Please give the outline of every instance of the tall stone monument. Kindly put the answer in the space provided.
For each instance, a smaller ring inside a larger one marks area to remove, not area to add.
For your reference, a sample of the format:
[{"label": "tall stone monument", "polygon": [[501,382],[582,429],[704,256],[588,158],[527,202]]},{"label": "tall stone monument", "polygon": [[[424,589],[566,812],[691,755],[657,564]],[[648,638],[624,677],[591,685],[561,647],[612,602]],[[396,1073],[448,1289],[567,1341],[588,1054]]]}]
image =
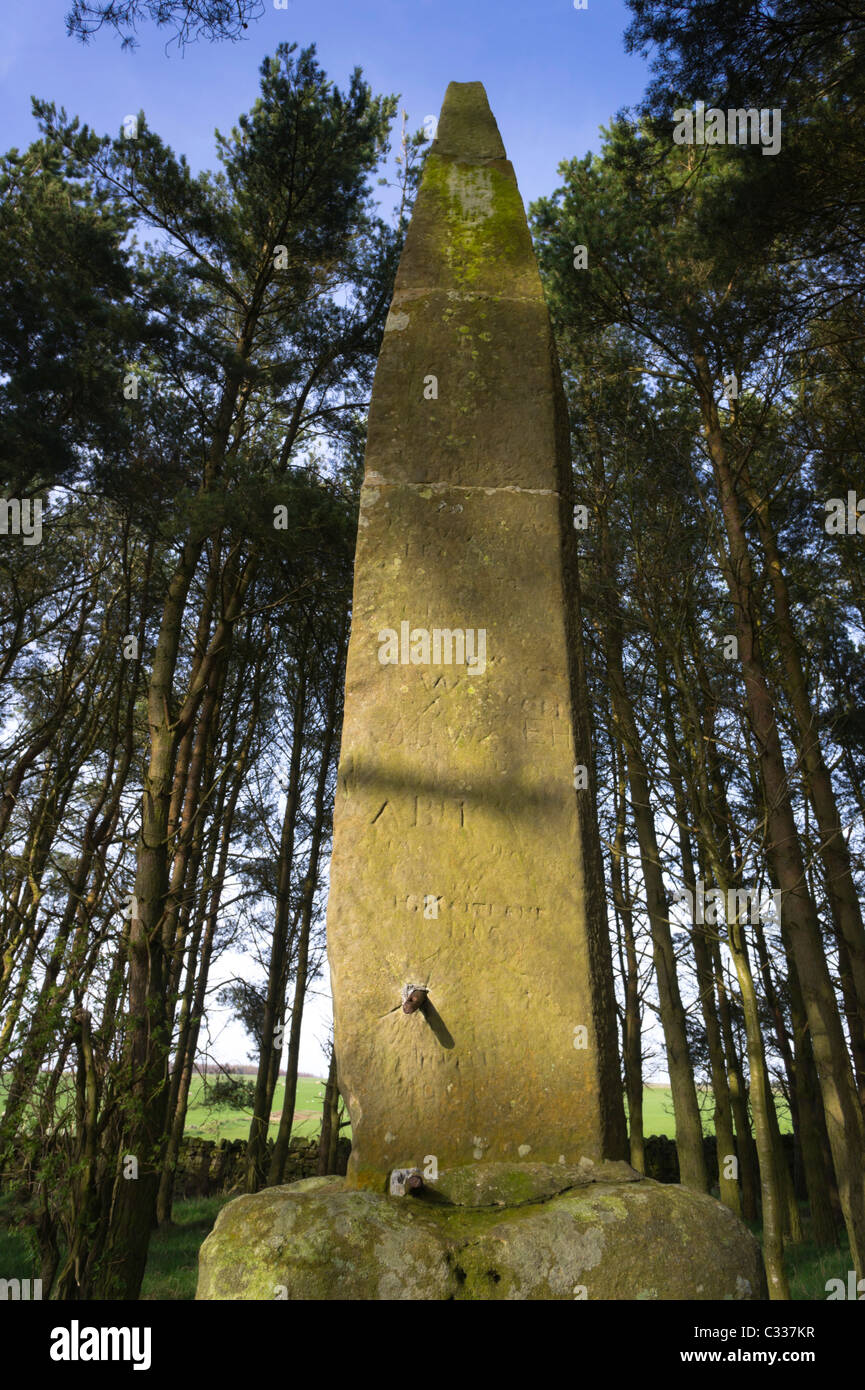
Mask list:
[{"label": "tall stone monument", "polygon": [[327,925],[340,1082],[352,1122],[352,1152],[347,1179],[314,1179],[240,1199],[226,1207],[202,1251],[199,1298],[503,1298],[754,1297],[763,1291],[759,1248],[733,1215],[710,1197],[646,1181],[625,1164],[626,1134],[617,1054],[611,962],[585,718],[567,419],[550,323],[516,180],[481,83],[451,83],[425,168],[395,285],[373,389],[361,503]]},{"label": "tall stone monument", "polygon": [[[610,957],[592,793],[584,784],[589,757],[579,716],[586,704],[576,663],[580,633],[572,612],[574,535],[568,426],[548,313],[516,180],[480,82],[450,84],[399,267],[372,395],[360,519],[328,913],[328,937],[340,1078],[352,1118],[351,1184],[378,1187],[397,1164],[433,1155],[441,1168],[482,1161],[576,1163],[580,1157],[625,1156],[626,1136],[617,1060]],[[420,1009],[403,1013],[402,990],[410,984],[429,990]]]}]

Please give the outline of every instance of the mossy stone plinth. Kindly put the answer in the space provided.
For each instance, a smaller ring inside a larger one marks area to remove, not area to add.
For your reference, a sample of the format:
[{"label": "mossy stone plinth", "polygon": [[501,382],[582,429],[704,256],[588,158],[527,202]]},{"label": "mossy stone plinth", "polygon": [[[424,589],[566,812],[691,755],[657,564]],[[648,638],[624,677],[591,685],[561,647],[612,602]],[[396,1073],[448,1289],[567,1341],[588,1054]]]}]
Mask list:
[{"label": "mossy stone plinth", "polygon": [[424,1199],[432,1203],[443,1201],[455,1206],[476,1208],[491,1207],[509,1208],[545,1200],[566,1190],[598,1182],[614,1183],[640,1181],[640,1175],[626,1163],[606,1161],[598,1164],[584,1157],[577,1165],[550,1164],[527,1162],[513,1164],[490,1162],[457,1167],[443,1172],[426,1190]]},{"label": "mossy stone plinth", "polygon": [[[474,1182],[465,1172],[445,1175],[420,1198],[399,1198],[347,1188],[342,1179],[313,1179],[239,1198],[225,1207],[201,1250],[198,1300],[628,1300],[721,1300],[765,1298],[765,1285],[759,1243],[729,1210],[709,1196],[639,1177],[621,1164],[564,1172],[554,1167],[496,1164],[478,1166]],[[445,1191],[464,1195],[466,1206],[446,1200]],[[513,1205],[502,1207],[503,1194]]]}]

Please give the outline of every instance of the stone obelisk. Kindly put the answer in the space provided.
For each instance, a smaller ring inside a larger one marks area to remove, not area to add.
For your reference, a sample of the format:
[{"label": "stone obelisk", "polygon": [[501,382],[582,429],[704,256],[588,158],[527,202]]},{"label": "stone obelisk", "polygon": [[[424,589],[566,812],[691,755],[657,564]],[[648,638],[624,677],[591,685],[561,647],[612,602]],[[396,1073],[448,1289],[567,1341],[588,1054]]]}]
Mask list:
[{"label": "stone obelisk", "polygon": [[[381,1188],[389,1170],[434,1156],[440,1168],[480,1161],[575,1163],[581,1158],[623,1157],[625,1130],[616,1056],[610,956],[585,742],[575,594],[568,427],[550,322],[516,179],[480,83],[451,83],[425,167],[396,281],[372,393],[360,516],[327,926],[340,1080],[353,1123],[350,1183]],[[422,1006],[406,1014],[402,994],[414,986]]]},{"label": "stone obelisk", "polygon": [[517,185],[481,84],[450,84],[411,220],[375,378],[360,516],[341,761],[336,795],[328,931],[340,1083],[352,1116],[352,1154],[347,1177],[312,1178],[240,1198],[224,1206],[200,1253],[199,1299],[563,1300],[760,1298],[765,1289],[758,1242],[728,1209],[707,1195],[645,1179],[621,1160],[626,1133],[616,1054],[611,965],[585,725],[586,698],[580,647],[566,415],[550,326]]}]

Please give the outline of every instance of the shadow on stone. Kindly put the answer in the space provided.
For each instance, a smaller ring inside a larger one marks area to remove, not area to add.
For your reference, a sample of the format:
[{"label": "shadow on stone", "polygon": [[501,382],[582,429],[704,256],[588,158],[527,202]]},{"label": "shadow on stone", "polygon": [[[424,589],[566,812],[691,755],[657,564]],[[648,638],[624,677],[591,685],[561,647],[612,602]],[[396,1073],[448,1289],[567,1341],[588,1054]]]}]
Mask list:
[{"label": "shadow on stone", "polygon": [[451,1049],[456,1045],[454,1039],[431,1000],[428,997],[421,1010],[435,1037],[444,1048]]}]

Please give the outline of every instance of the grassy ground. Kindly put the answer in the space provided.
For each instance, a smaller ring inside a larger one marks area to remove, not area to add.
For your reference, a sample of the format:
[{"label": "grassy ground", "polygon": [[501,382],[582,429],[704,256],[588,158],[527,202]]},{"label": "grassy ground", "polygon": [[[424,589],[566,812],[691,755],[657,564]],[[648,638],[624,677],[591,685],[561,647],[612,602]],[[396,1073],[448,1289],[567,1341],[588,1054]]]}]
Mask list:
[{"label": "grassy ground", "polygon": [[[203,1078],[195,1076],[190,1091],[190,1103],[187,1112],[185,1134],[215,1140],[248,1138],[252,1111],[214,1109],[201,1105],[205,1085]],[[298,1079],[295,1107],[295,1121],[292,1132],[294,1136],[315,1137],[319,1134],[325,1086],[324,1080],[303,1077]],[[271,1113],[277,1117],[270,1124],[270,1136],[275,1139],[284,1097],[284,1083],[281,1079],[277,1084]],[[248,1081],[255,1078],[241,1078]]]},{"label": "grassy ground", "polygon": [[851,1268],[849,1245],[845,1235],[840,1249],[825,1249],[808,1242],[796,1247],[789,1248],[785,1255],[785,1263],[790,1287],[791,1299],[798,1301],[819,1301],[827,1299],[826,1285],[828,1280],[840,1278],[846,1287],[848,1272]]},{"label": "grassy ground", "polygon": [[[142,1300],[167,1301],[194,1301],[198,1272],[198,1255],[201,1244],[212,1229],[220,1208],[229,1199],[224,1196],[177,1201],[174,1208],[174,1225],[154,1231],[151,1240],[146,1271],[141,1294]],[[38,1277],[38,1262],[34,1261],[27,1236],[22,1230],[8,1227],[9,1211],[8,1204],[0,1203],[0,1270],[5,1278],[33,1279]]]},{"label": "grassy ground", "polygon": [[[785,1264],[792,1301],[823,1301],[827,1299],[826,1283],[829,1279],[840,1278],[846,1283],[850,1262],[849,1243],[843,1230],[838,1248],[820,1247],[809,1240],[810,1220],[806,1203],[800,1203],[803,1229],[806,1239],[798,1246],[788,1244],[785,1250]],[[762,1229],[757,1223],[747,1222],[749,1228],[762,1244]]]},{"label": "grassy ground", "polygon": [[13,1217],[13,1208],[8,1198],[0,1198],[0,1276],[7,1278],[29,1278],[37,1274],[39,1270],[32,1270],[28,1243],[25,1235],[9,1225]]},{"label": "grassy ground", "polygon": [[198,1272],[198,1254],[201,1244],[212,1229],[220,1208],[229,1200],[226,1196],[181,1200],[174,1205],[173,1226],[155,1231],[151,1239],[147,1266],[141,1294],[142,1300],[165,1301],[194,1301]]}]

